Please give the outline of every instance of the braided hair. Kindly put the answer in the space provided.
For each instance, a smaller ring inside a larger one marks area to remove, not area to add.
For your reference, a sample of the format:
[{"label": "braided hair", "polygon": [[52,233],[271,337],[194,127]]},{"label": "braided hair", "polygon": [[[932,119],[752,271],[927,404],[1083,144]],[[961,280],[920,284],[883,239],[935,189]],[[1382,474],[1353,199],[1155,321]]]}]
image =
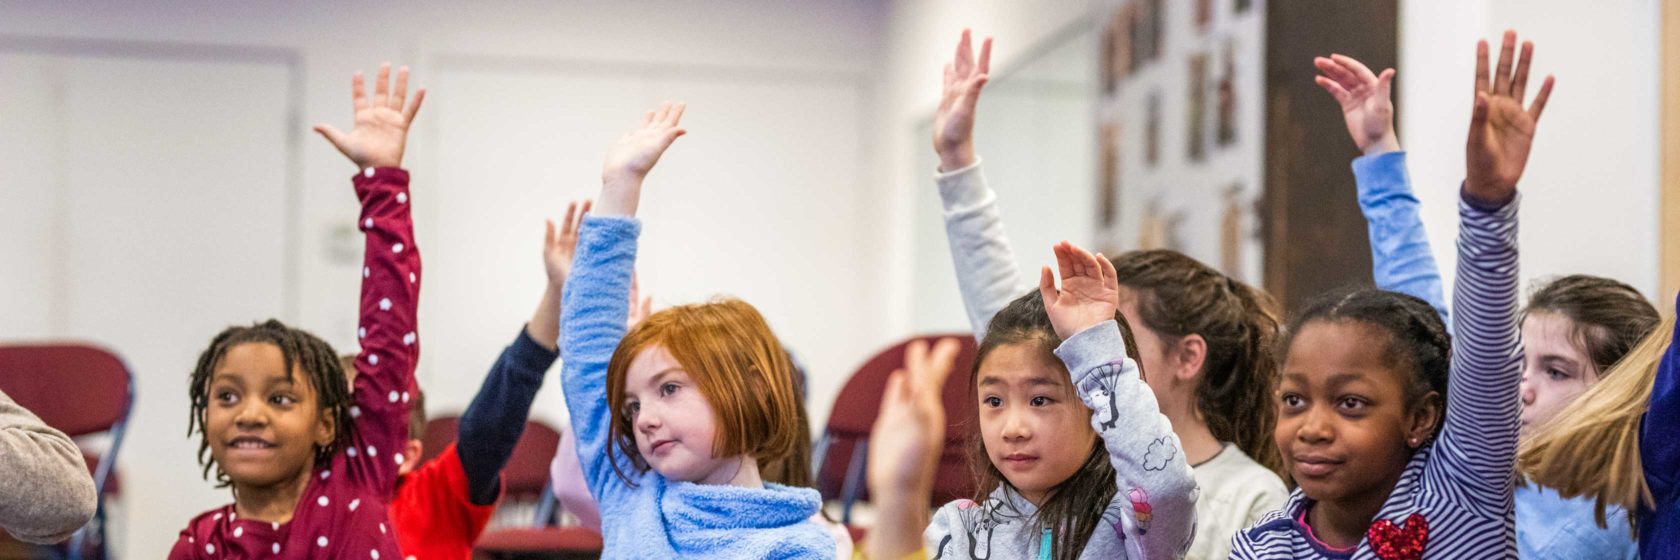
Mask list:
[{"label": "braided hair", "polygon": [[[1306,324],[1313,322],[1357,323],[1371,327],[1387,335],[1383,350],[1384,365],[1409,373],[1404,394],[1408,406],[1418,403],[1432,391],[1440,395],[1444,403],[1447,397],[1451,350],[1450,336],[1438,312],[1422,299],[1401,293],[1370,288],[1362,288],[1328,293],[1314,298],[1290,321],[1277,353],[1283,361],[1287,361],[1290,344]],[[1437,432],[1442,424],[1437,417],[1435,424]]]},{"label": "braided hair", "polygon": [[[190,378],[189,391],[191,405],[188,435],[200,435],[198,459],[203,468],[203,476],[208,480],[213,469],[218,488],[230,486],[233,481],[217,466],[210,452],[206,415],[210,400],[209,383],[215,367],[232,347],[249,343],[264,343],[274,345],[281,350],[289,382],[293,371],[301,371],[318,396],[317,406],[323,414],[336,419],[349,419],[352,400],[350,384],[337,356],[329,344],[308,332],[290,327],[274,318],[247,326],[231,326],[214,337],[210,345],[200,356]],[[352,422],[336,422],[336,433],[333,441],[315,449],[315,462],[320,464],[330,460],[340,443],[349,439],[354,429]]]}]

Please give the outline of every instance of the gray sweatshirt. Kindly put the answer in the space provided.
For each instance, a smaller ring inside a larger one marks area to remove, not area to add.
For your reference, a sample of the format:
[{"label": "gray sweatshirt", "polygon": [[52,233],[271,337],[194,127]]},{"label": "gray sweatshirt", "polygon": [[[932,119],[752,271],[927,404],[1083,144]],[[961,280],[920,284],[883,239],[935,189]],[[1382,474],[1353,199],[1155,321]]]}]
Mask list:
[{"label": "gray sweatshirt", "polygon": [[19,540],[46,545],[62,541],[89,521],[95,512],[96,497],[94,484],[77,445],[63,433],[46,425],[36,416],[0,391],[0,527]]},{"label": "gray sweatshirt", "polygon": [[[1081,400],[1092,410],[1091,423],[1106,447],[1119,490],[1102,513],[1103,523],[1093,532],[1078,558],[1103,559],[1165,559],[1182,557],[1194,538],[1198,489],[1169,421],[1159,411],[1153,393],[1139,376],[1135,362],[1126,357],[1124,342],[1117,323],[1111,319],[1071,336],[1054,351],[1068,369]],[[960,499],[940,507],[923,536],[927,549],[934,559],[985,559],[992,560],[1048,558],[1053,536],[1033,518],[1037,508],[1017,494],[999,488],[983,503]]]}]

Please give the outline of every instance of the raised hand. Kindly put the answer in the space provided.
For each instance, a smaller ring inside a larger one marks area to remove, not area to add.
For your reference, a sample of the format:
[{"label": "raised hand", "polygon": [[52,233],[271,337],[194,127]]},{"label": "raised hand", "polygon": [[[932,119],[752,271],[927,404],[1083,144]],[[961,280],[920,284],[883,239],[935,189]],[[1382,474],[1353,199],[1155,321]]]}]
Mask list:
[{"label": "raised hand", "polygon": [[867,473],[872,499],[876,501],[877,523],[864,544],[868,557],[886,559],[900,558],[922,548],[921,535],[926,526],[935,469],[945,441],[946,419],[942,400],[943,388],[959,347],[955,339],[946,338],[938,341],[930,351],[925,341],[915,340],[906,347],[905,368],[896,371],[889,377],[877,418],[870,434]]},{"label": "raised hand", "polygon": [[639,273],[633,273],[629,294],[629,300],[630,304],[626,327],[627,331],[633,328],[652,314],[652,307],[651,296],[641,296],[639,285]]},{"label": "raised hand", "polygon": [[1358,60],[1334,53],[1330,58],[1316,57],[1313,62],[1321,73],[1315,80],[1317,84],[1331,94],[1341,106],[1350,136],[1365,155],[1371,155],[1400,150],[1394,126],[1391,84],[1395,71],[1391,68],[1383,70],[1381,74],[1373,74],[1371,70]]},{"label": "raised hand", "polygon": [[665,151],[679,137],[687,133],[679,124],[685,109],[685,103],[664,102],[658,109],[646,113],[641,127],[621,137],[609,151],[603,169],[603,190],[597,208],[600,215],[634,215],[637,206],[642,182]]},{"label": "raised hand", "polygon": [[415,91],[412,101],[407,98],[409,68],[405,66],[399,67],[393,91],[389,83],[390,63],[382,63],[376,80],[374,96],[370,99],[365,93],[364,78],[361,72],[354,73],[352,81],[352,94],[354,110],[354,128],[347,134],[326,123],[316,124],[313,128],[360,168],[400,167],[404,151],[407,132],[424,99],[426,90],[422,88]]},{"label": "raised hand", "polygon": [[586,200],[574,201],[568,204],[566,213],[558,232],[552,220],[546,221],[547,228],[543,245],[543,259],[550,286],[562,286],[568,277],[575,254],[579,231],[585,214],[589,213],[593,202]]},{"label": "raised hand", "polygon": [[943,92],[934,123],[934,147],[941,160],[941,169],[947,171],[955,170],[971,165],[975,159],[972,137],[977,103],[981,90],[987,82],[992,41],[989,37],[983,40],[978,59],[973,56],[970,31],[964,28],[953,61],[944,67]]},{"label": "raised hand", "polygon": [[1467,194],[1479,200],[1494,203],[1508,201],[1513,197],[1529,156],[1536,127],[1554,84],[1554,78],[1548,74],[1529,107],[1525,111],[1523,104],[1533,47],[1531,42],[1523,41],[1514,73],[1511,64],[1517,36],[1514,31],[1507,30],[1504,35],[1497,68],[1491,77],[1488,70],[1488,43],[1484,40],[1478,42],[1474,106],[1467,141],[1467,174],[1464,188]]},{"label": "raised hand", "polygon": [[1094,255],[1066,241],[1062,241],[1053,248],[1062,282],[1061,289],[1057,288],[1051,270],[1048,266],[1042,268],[1039,288],[1049,317],[1058,336],[1064,340],[1102,322],[1114,319],[1119,299],[1117,272],[1109,260],[1100,255]]}]

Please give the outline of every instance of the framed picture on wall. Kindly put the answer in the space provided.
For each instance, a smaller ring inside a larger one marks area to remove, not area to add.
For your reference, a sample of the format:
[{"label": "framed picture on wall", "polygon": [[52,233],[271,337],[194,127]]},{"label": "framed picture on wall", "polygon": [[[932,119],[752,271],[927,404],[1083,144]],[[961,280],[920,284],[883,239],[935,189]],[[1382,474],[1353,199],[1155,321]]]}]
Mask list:
[{"label": "framed picture on wall", "polygon": [[1204,52],[1190,56],[1187,101],[1187,126],[1185,130],[1188,143],[1187,157],[1191,161],[1200,161],[1205,158],[1207,150],[1206,142],[1207,88],[1208,57]]}]

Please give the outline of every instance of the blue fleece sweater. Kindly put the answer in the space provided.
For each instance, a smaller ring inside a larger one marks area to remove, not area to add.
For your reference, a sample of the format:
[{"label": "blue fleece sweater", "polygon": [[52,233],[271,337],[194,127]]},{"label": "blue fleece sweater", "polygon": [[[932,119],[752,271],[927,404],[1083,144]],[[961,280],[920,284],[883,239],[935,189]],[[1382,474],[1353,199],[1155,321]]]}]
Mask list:
[{"label": "blue fleece sweater", "polygon": [[[609,438],[610,413],[605,396],[608,362],[626,331],[629,289],[641,224],[635,218],[585,216],[572,272],[563,291],[561,321],[562,381],[581,466],[592,494],[601,507],[605,558],[834,558],[837,546],[827,530],[809,519],[819,511],[820,497],[815,490],[766,484],[764,489],[670,481],[655,471],[637,472],[628,459],[615,451]],[[616,474],[613,463],[632,480],[629,484]]]}]

